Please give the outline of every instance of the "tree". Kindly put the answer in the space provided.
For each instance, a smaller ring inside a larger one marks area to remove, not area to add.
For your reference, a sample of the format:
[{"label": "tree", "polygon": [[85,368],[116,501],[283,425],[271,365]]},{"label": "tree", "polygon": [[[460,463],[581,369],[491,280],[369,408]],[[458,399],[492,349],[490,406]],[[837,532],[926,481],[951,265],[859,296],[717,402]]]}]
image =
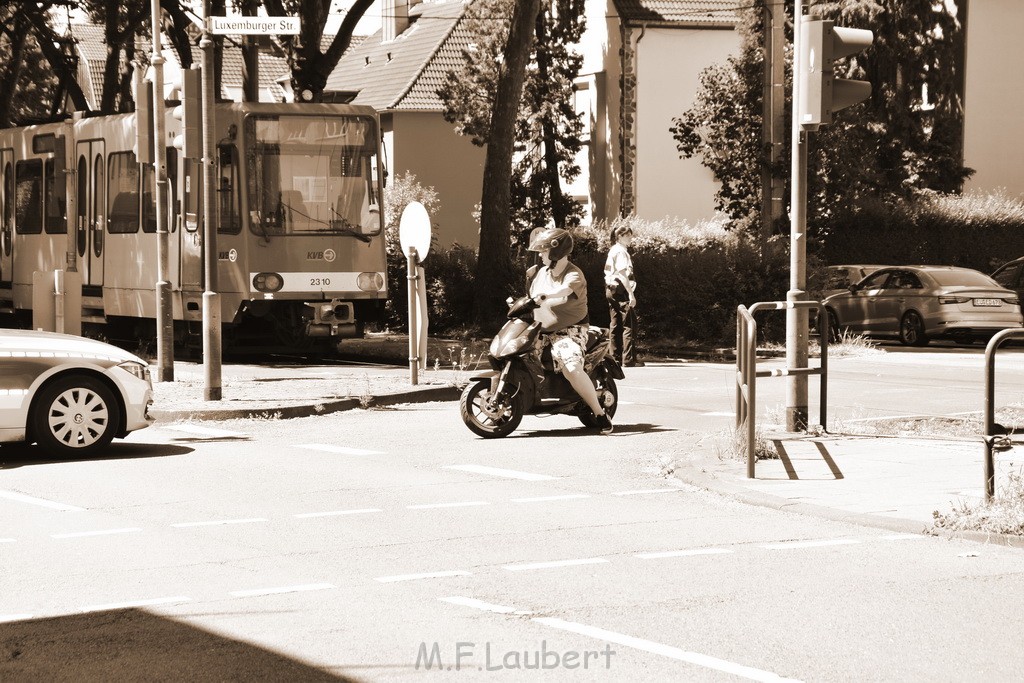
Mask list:
[{"label": "tree", "polygon": [[[579,173],[574,157],[582,147],[582,122],[573,107],[574,83],[583,60],[568,47],[579,41],[585,27],[581,0],[555,0],[544,4],[534,23],[534,42],[516,123],[516,144],[521,153],[517,155],[512,177],[513,242],[523,246],[532,228],[552,223],[562,228],[579,225],[582,209],[562,188],[562,180],[572,181]],[[465,28],[473,37],[473,42],[464,53],[461,67],[448,73],[444,85],[437,91],[445,104],[445,117],[461,134],[471,136],[474,145],[485,146],[488,142],[497,80],[500,75],[504,49],[508,33],[507,17],[511,8],[510,0],[478,0],[466,11]]]},{"label": "tree", "polygon": [[270,15],[278,16],[287,15],[300,16],[301,27],[299,36],[278,36],[274,40],[284,52],[292,74],[292,87],[298,99],[303,99],[302,94],[307,92],[309,101],[320,102],[328,79],[342,56],[349,46],[357,24],[374,0],[356,0],[349,9],[335,37],[325,51],[320,48],[332,0],[265,0],[264,5]]},{"label": "tree", "polygon": [[[957,192],[971,171],[962,166],[960,138],[962,127],[961,74],[962,28],[955,3],[935,3],[930,0],[847,0],[814,5],[816,13],[838,25],[871,29],[875,35],[873,46],[837,69],[837,75],[868,80],[874,85],[870,100],[837,113],[834,122],[811,135],[808,187],[808,223],[822,234],[838,221],[849,222],[870,202],[906,199],[922,192]],[[760,173],[769,156],[760,141],[762,82],[763,0],[741,14],[741,54],[704,72],[694,106],[675,120],[671,129],[682,157],[699,157],[723,185],[716,195],[717,207],[731,217],[738,228],[756,230],[760,208]],[[790,1],[787,34],[792,41],[792,5]],[[791,83],[791,48],[787,54],[787,80]],[[779,162],[788,168],[788,157]]]},{"label": "tree", "polygon": [[0,8],[0,128],[46,119],[48,112],[47,104],[55,100],[58,84],[52,72],[46,69],[47,63],[40,50],[30,19],[32,13],[39,10],[39,5],[24,6],[20,3],[14,3]]}]

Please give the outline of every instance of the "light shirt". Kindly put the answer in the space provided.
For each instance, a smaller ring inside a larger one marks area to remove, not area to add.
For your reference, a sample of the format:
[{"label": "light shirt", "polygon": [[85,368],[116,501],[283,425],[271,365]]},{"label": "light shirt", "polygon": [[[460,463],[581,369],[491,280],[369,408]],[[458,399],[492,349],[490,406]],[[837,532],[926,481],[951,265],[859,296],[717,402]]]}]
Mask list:
[{"label": "light shirt", "polygon": [[539,268],[531,283],[529,290],[530,296],[537,296],[562,289],[567,286],[571,288],[573,293],[564,303],[549,305],[545,302],[534,313],[535,320],[541,323],[544,332],[558,331],[574,325],[589,323],[586,280],[581,270],[572,263],[568,263],[560,275],[556,277],[546,265]]},{"label": "light shirt", "polygon": [[625,246],[620,243],[616,242],[609,250],[604,268],[605,282],[609,285],[613,285],[617,284],[618,280],[615,276],[619,274],[623,275],[629,283],[629,287],[630,291],[635,291],[636,284],[633,275],[633,265],[631,257]]}]

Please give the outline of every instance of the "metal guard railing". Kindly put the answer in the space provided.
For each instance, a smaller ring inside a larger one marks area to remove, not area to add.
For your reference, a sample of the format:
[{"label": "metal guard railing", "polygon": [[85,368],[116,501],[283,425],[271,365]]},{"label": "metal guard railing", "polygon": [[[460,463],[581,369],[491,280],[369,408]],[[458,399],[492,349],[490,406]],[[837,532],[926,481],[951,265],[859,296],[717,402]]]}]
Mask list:
[{"label": "metal guard railing", "polygon": [[1024,339],[1024,329],[1013,328],[1002,330],[994,335],[988,342],[985,352],[985,385],[984,408],[984,422],[985,432],[983,436],[984,448],[984,470],[985,492],[986,501],[991,502],[995,495],[994,448],[996,440],[999,435],[995,434],[994,406],[995,378],[995,355],[1000,346],[1009,339]]}]

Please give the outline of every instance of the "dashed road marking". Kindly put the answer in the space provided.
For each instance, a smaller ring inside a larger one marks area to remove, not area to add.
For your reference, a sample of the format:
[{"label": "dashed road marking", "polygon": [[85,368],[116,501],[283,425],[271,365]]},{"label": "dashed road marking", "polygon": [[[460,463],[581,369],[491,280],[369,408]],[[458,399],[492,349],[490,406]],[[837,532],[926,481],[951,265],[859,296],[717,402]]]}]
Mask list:
[{"label": "dashed road marking", "polygon": [[552,501],[583,499],[585,499],[592,497],[587,494],[572,494],[568,495],[562,495],[526,498],[511,499],[511,502],[522,503],[547,502]]},{"label": "dashed road marking", "polygon": [[318,583],[314,584],[308,584],[273,587],[231,591],[229,594],[235,597],[250,597],[301,592],[305,592],[334,589],[336,586],[329,583]]},{"label": "dashed road marking", "polygon": [[639,495],[648,494],[655,494],[675,492],[679,492],[682,490],[678,488],[664,488],[662,489],[634,490],[627,491],[613,492],[610,495],[619,496]]},{"label": "dashed road marking", "polygon": [[471,598],[464,596],[451,596],[447,597],[438,598],[440,601],[472,608],[484,611],[506,614],[527,615],[533,613],[528,611],[520,611],[512,607],[494,604]]},{"label": "dashed road marking", "polygon": [[713,411],[701,413],[701,416],[716,417],[735,417],[735,412],[729,411]]},{"label": "dashed road marking", "polygon": [[170,525],[171,527],[182,528],[208,526],[237,524],[256,523],[268,522],[269,520],[265,518],[249,518],[245,519],[232,519],[174,523]]},{"label": "dashed road marking", "polygon": [[245,437],[246,434],[238,432],[206,427],[192,423],[182,423],[184,424],[164,425],[160,428],[169,430],[198,435],[211,438],[232,438]]},{"label": "dashed road marking", "polygon": [[406,508],[412,510],[445,508],[462,507],[490,505],[489,501],[466,501],[464,502],[457,502],[443,503],[427,504],[407,505]]},{"label": "dashed road marking", "polygon": [[34,614],[24,613],[22,614],[0,614],[0,623],[5,623],[28,620],[33,618]]},{"label": "dashed road marking", "polygon": [[329,444],[302,444],[295,446],[298,448],[327,452],[336,454],[358,456],[380,455],[385,453],[382,451],[348,447]]},{"label": "dashed road marking", "polygon": [[184,596],[173,596],[115,603],[92,605],[81,608],[80,612],[91,612],[133,608],[140,607],[187,602],[191,601],[191,598]]},{"label": "dashed road marking", "polygon": [[467,464],[465,465],[455,465],[445,466],[444,468],[500,477],[517,479],[531,481],[541,481],[558,479],[558,477],[548,475],[531,473],[499,468],[490,467],[473,464]]},{"label": "dashed road marking", "polygon": [[610,560],[603,558],[583,558],[577,559],[545,562],[504,565],[503,568],[510,571],[524,571],[540,569],[554,568],[592,564],[606,563]]},{"label": "dashed road marking", "polygon": [[12,543],[16,542],[16,539],[12,538],[0,538],[0,543]]},{"label": "dashed road marking", "polygon": [[737,676],[758,681],[789,681],[777,674],[698,653],[685,651],[680,648],[626,635],[587,625],[550,617],[534,617],[532,621],[554,628],[594,638],[659,655]]},{"label": "dashed road marking", "polygon": [[769,544],[762,544],[762,548],[777,550],[819,547],[858,544],[862,542],[860,539],[831,539],[829,540],[805,541],[791,541]]},{"label": "dashed road marking", "polygon": [[51,534],[51,538],[58,539],[64,539],[99,536],[138,532],[143,530],[140,528],[116,528],[114,529],[99,530],[78,532],[71,532],[55,534]]},{"label": "dashed road marking", "polygon": [[384,511],[378,508],[365,508],[363,509],[356,509],[306,513],[292,515],[297,518],[312,518],[349,515],[376,513]]},{"label": "dashed road marking", "polygon": [[881,537],[885,540],[893,541],[902,540],[920,540],[927,538],[922,534],[895,534],[893,535],[886,535]]},{"label": "dashed road marking", "polygon": [[27,495],[11,491],[0,490],[0,498],[6,499],[11,501],[25,503],[62,511],[85,511],[85,508],[78,507]]},{"label": "dashed road marking", "polygon": [[472,572],[461,570],[450,570],[448,571],[443,571],[413,574],[375,577],[376,581],[384,583],[409,581],[436,578],[444,578],[458,576],[471,576]]},{"label": "dashed road marking", "polygon": [[634,556],[641,559],[656,559],[678,557],[708,555],[733,553],[735,550],[723,548],[699,548],[691,549],[670,551],[643,553],[634,554]]}]

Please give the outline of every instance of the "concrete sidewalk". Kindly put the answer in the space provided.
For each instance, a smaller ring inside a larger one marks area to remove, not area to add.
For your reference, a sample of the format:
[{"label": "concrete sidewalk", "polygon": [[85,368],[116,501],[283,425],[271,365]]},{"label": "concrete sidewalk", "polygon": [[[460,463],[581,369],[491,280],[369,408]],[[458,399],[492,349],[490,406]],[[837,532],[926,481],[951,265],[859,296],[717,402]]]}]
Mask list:
[{"label": "concrete sidewalk", "polygon": [[[757,462],[755,479],[747,479],[745,461],[701,451],[680,455],[675,475],[685,482],[758,505],[889,529],[907,534],[933,530],[934,512],[948,513],[964,502],[973,506],[983,500],[983,446],[980,439],[941,439],[829,434],[818,436],[778,433],[764,435],[777,449],[781,458]],[[176,362],[174,382],[155,383],[153,415],[160,421],[303,417],[381,405],[435,401],[456,401],[473,371],[439,368],[420,371],[418,385],[411,385],[409,367],[353,365],[312,367],[285,365],[223,365],[221,379],[222,401],[204,401],[204,370],[201,364]],[[1021,458],[1011,450],[996,453],[997,491],[1009,471],[1020,471]],[[1024,538],[961,532],[953,535],[1024,546]]]}]

